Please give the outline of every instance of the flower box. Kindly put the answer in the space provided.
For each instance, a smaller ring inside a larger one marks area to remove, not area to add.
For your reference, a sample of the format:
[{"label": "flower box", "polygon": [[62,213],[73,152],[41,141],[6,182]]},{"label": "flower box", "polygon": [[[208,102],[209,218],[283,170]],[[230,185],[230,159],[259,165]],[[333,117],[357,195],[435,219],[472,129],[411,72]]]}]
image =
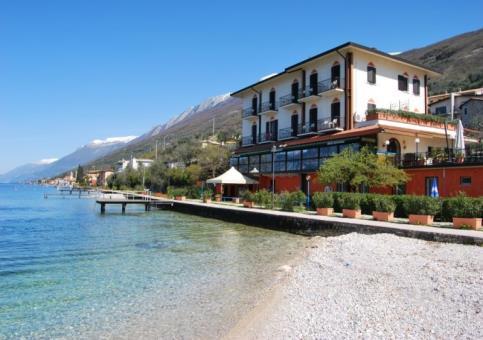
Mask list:
[{"label": "flower box", "polygon": [[409,222],[410,224],[425,225],[432,225],[434,216],[430,215],[418,215],[410,214],[409,217]]},{"label": "flower box", "polygon": [[482,227],[482,218],[465,218],[453,217],[453,224],[454,228],[465,228],[478,229]]},{"label": "flower box", "polygon": [[217,202],[221,202],[222,200],[222,196],[218,194],[216,195],[215,196],[215,201]]},{"label": "flower box", "polygon": [[251,201],[244,201],[243,204],[244,207],[249,208],[253,208],[253,202]]},{"label": "flower box", "polygon": [[378,221],[389,221],[393,220],[394,216],[394,212],[383,212],[373,211],[372,214],[374,219]]},{"label": "flower box", "polygon": [[361,210],[345,209],[343,209],[343,217],[352,218],[360,218],[361,216]]},{"label": "flower box", "polygon": [[329,216],[333,214],[333,208],[316,208],[317,214],[318,215],[325,216]]},{"label": "flower box", "polygon": [[211,198],[203,198],[203,202],[206,203],[211,203]]},{"label": "flower box", "polygon": [[[444,122],[435,121],[427,118],[427,115],[407,112],[406,115],[399,114],[396,112],[383,112],[375,111],[367,114],[366,120],[386,120],[417,125],[436,128],[445,129]],[[455,130],[455,125],[451,124],[448,124],[448,130]],[[417,117],[420,115],[422,117]]]}]

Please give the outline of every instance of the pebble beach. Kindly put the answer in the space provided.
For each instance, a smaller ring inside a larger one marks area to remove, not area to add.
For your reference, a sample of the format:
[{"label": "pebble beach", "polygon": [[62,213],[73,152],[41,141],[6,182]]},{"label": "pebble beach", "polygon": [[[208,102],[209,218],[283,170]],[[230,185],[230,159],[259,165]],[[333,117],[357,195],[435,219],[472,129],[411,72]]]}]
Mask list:
[{"label": "pebble beach", "polygon": [[368,235],[352,233],[335,237],[315,238],[300,261],[293,265],[280,268],[286,273],[266,298],[231,331],[227,338],[240,339],[281,339],[390,338],[433,339],[450,338],[483,339],[483,247],[430,242],[386,234]]}]

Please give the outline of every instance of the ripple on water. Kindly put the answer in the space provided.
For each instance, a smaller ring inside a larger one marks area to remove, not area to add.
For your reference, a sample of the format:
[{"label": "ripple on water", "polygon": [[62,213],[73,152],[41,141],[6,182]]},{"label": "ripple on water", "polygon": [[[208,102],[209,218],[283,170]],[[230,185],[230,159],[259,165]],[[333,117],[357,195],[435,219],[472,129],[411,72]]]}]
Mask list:
[{"label": "ripple on water", "polygon": [[[306,241],[298,236],[165,211],[146,212],[131,207],[126,215],[109,213],[102,216],[92,200],[43,200],[43,190],[22,187],[13,192],[11,187],[0,185],[0,273],[0,338],[98,337],[106,334],[187,338],[220,335],[248,307],[272,278],[272,273]],[[28,203],[32,209],[19,209]]]}]

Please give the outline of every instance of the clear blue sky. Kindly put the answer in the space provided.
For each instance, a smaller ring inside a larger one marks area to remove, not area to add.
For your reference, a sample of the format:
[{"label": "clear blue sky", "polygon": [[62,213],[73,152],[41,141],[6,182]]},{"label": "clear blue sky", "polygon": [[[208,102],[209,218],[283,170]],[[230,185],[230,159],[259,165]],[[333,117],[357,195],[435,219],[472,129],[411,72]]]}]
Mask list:
[{"label": "clear blue sky", "polygon": [[59,157],[94,139],[141,134],[172,116],[208,97],[238,89],[264,76],[312,55],[347,41],[354,41],[391,52],[423,46],[460,33],[480,28],[483,22],[483,2],[410,1],[398,2],[393,5],[388,1],[371,1],[365,4],[361,1],[332,2],[322,1],[110,1],[25,1],[0,1],[0,173],[20,164],[45,158]]}]

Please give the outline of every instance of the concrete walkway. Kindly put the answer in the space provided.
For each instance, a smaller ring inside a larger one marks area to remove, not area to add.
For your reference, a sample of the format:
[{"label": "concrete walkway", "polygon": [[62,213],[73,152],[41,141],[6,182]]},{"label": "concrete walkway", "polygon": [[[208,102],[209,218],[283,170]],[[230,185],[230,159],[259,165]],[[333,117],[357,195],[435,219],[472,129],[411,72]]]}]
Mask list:
[{"label": "concrete walkway", "polygon": [[198,200],[191,200],[179,201],[153,196],[139,195],[139,197],[173,203],[167,205],[168,209],[199,215],[269,228],[311,235],[323,234],[324,231],[330,230],[348,232],[379,233],[389,233],[407,237],[446,242],[483,245],[483,231],[457,229],[406,224],[407,223],[384,222],[367,219],[356,219],[337,217],[329,217],[306,213],[288,212],[276,210],[255,208],[245,208],[240,205],[229,203],[204,203]]}]

